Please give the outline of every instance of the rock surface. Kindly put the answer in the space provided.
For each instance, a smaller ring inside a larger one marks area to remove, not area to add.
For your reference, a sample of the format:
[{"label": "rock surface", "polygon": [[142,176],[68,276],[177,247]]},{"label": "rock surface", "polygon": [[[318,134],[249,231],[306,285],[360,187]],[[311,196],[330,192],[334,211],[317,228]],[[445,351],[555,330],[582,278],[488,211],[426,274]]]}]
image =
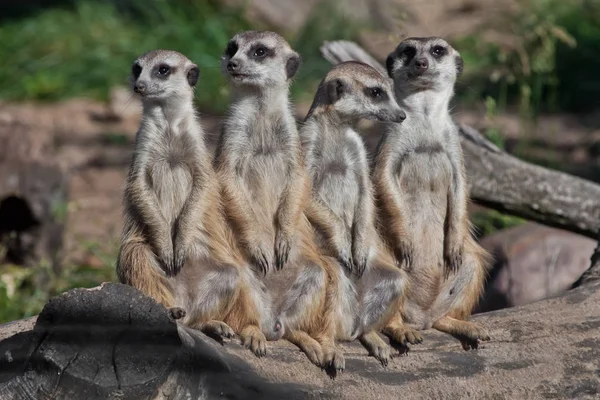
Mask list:
[{"label": "rock surface", "polygon": [[[473,319],[490,329],[492,340],[475,351],[465,352],[454,338],[428,330],[423,345],[413,347],[406,356],[397,358],[384,369],[357,343],[342,344],[346,354],[346,371],[333,379],[307,361],[303,354],[286,342],[270,343],[268,356],[259,360],[232,340],[221,346],[194,331],[180,327],[168,318],[166,309],[132,288],[117,284],[106,284],[94,289],[76,289],[53,299],[45,307],[31,331],[27,323],[21,323],[22,332],[0,342],[0,399],[57,398],[181,399],[185,398],[288,399],[292,398],[345,399],[466,399],[527,399],[548,398],[591,399],[600,397],[600,283],[592,283],[555,298],[516,308],[478,315]],[[6,330],[15,331],[15,323],[0,326],[0,338]]]},{"label": "rock surface", "polygon": [[557,295],[569,289],[590,266],[590,257],[596,245],[596,241],[580,235],[534,223],[529,222],[516,227],[500,231],[484,238],[480,244],[493,255],[494,263],[486,289],[484,298],[480,304],[479,310],[483,312],[530,303]]}]

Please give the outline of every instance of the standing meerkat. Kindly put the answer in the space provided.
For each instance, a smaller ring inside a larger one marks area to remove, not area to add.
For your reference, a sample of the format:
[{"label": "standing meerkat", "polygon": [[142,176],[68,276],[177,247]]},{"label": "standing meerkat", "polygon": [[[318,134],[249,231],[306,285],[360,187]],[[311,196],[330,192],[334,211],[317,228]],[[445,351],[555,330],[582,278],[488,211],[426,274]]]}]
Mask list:
[{"label": "standing meerkat", "polygon": [[441,38],[407,38],[388,56],[386,64],[389,75],[393,79],[396,99],[408,115],[403,124],[389,127],[381,139],[374,162],[373,177],[378,205],[381,214],[380,227],[387,244],[399,264],[408,271],[410,282],[403,314],[407,323],[419,329],[433,328],[451,334],[460,339],[465,349],[476,348],[479,340],[489,340],[488,333],[477,324],[465,321],[480,298],[488,266],[488,255],[472,238],[467,212],[468,197],[464,165],[458,130],[449,113],[449,103],[453,95],[455,81],[462,74],[463,62],[459,53]]},{"label": "standing meerkat", "polygon": [[315,365],[343,371],[345,358],[335,345],[334,307],[337,295],[334,291],[338,277],[335,261],[321,256],[314,242],[314,233],[303,213],[310,194],[310,187],[304,164],[296,123],[290,107],[289,94],[290,81],[300,66],[301,58],[280,35],[270,32],[247,31],[238,34],[230,40],[223,57],[223,70],[229,77],[233,98],[215,156],[215,161],[223,188],[223,198],[229,219],[240,243],[259,275],[265,275],[264,280],[276,303],[275,309],[285,329],[284,338],[298,346]]},{"label": "standing meerkat", "polygon": [[[362,344],[384,365],[388,364],[390,357],[390,348],[376,332],[381,330],[392,339],[400,343],[420,343],[422,339],[419,333],[404,326],[400,313],[405,293],[406,273],[395,266],[393,258],[379,242],[376,232],[373,193],[366,150],[363,142],[355,127],[361,118],[400,123],[407,117],[394,98],[391,82],[373,68],[365,64],[351,61],[339,64],[332,68],[320,84],[304,124],[300,131],[307,167],[312,184],[313,194],[307,213],[308,218],[317,228],[325,252],[338,260],[346,269],[340,281],[340,291],[344,299],[336,320],[338,327],[337,336],[338,340],[352,340],[357,334]],[[358,328],[354,326],[358,314]]]},{"label": "standing meerkat", "polygon": [[[133,90],[141,95],[143,106],[143,113],[124,194],[124,227],[116,269],[120,282],[131,285],[172,309],[173,317],[182,318],[183,323],[213,336],[232,337],[235,331],[241,335],[243,341],[250,341],[252,352],[262,356],[265,351],[264,335],[259,330],[260,321],[268,322],[257,313],[257,309],[269,309],[269,300],[252,277],[228,227],[223,215],[219,195],[220,190],[209,154],[204,143],[204,134],[193,105],[193,91],[199,76],[199,68],[182,54],[166,50],[155,50],[144,54],[135,61],[132,68]],[[275,339],[279,333],[275,331],[272,335]]]}]

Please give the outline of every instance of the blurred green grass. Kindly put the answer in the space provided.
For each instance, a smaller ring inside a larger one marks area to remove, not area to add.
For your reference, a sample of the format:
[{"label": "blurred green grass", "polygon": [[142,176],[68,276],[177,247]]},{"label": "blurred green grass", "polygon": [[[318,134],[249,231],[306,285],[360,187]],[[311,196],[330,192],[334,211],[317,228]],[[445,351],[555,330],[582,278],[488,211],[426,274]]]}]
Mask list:
[{"label": "blurred green grass", "polygon": [[460,51],[465,63],[464,85],[460,85],[457,94],[458,100],[468,104],[477,103],[489,97],[495,98],[499,112],[505,112],[508,106],[517,105],[523,118],[531,120],[542,112],[570,112],[581,113],[597,111],[600,107],[600,79],[597,74],[600,69],[600,0],[521,0],[519,12],[496,15],[476,33],[455,40],[455,44]]},{"label": "blurred green grass", "polygon": [[220,71],[220,56],[228,41],[235,32],[251,28],[250,24],[242,18],[242,11],[204,2],[150,0],[146,2],[129,0],[126,7],[117,7],[116,2],[83,0],[69,6],[45,9],[20,19],[5,21],[0,28],[0,57],[3,61],[0,77],[1,97],[10,100],[54,100],[76,96],[105,99],[112,85],[126,85],[132,62],[139,55],[151,49],[166,48],[181,51],[200,66],[202,81],[196,93],[198,103],[207,109],[224,110],[227,99],[225,83]]},{"label": "blurred green grass", "polygon": [[[77,265],[73,264],[62,266],[58,273],[49,264],[43,262],[38,265],[30,267],[25,267],[14,265],[0,264],[0,324],[11,321],[37,315],[49,299],[54,296],[74,288],[89,288],[108,281],[116,281],[115,265],[117,250],[117,244],[110,241],[115,250],[109,251],[103,250],[99,243],[82,243],[83,247],[98,261],[91,265]],[[0,256],[2,252],[0,248]]]},{"label": "blurred green grass", "polygon": [[[202,78],[196,92],[197,103],[203,111],[224,112],[229,100],[228,89],[220,68],[221,55],[228,41],[236,32],[249,29],[269,29],[252,23],[245,19],[243,10],[224,6],[218,2],[175,0],[123,0],[104,1],[83,0],[68,2],[60,7],[47,8],[23,17],[4,21],[0,28],[0,58],[4,61],[0,72],[0,98],[8,100],[56,100],[78,96],[106,100],[110,86],[126,85],[131,64],[137,56],[150,49],[167,48],[181,52],[198,64]],[[303,57],[303,64],[292,90],[294,96],[312,96],[320,79],[329,68],[329,64],[319,55],[319,46],[326,38],[355,39],[360,27],[335,11],[335,1],[329,1],[317,6],[306,25],[294,38],[288,38]]]}]

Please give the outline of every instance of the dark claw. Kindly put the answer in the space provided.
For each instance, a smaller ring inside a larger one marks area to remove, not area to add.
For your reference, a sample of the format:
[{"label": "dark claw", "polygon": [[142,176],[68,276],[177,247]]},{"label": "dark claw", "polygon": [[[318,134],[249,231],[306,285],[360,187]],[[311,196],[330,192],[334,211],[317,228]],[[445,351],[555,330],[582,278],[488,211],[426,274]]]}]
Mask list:
[{"label": "dark claw", "polygon": [[451,273],[455,273],[459,270],[461,263],[462,265],[462,252],[457,252],[455,253],[445,257],[445,271],[446,279]]},{"label": "dark claw", "polygon": [[172,268],[173,273],[173,277],[174,276],[178,274],[182,269],[184,267],[185,263],[187,260],[187,256],[185,253],[181,252],[176,255]]},{"label": "dark claw", "polygon": [[357,263],[355,263],[355,273],[357,277],[358,278],[362,277],[363,274],[366,268],[367,261],[364,259]]},{"label": "dark claw", "polygon": [[256,254],[252,257],[254,263],[259,269],[262,274],[266,276],[268,272],[269,267],[269,263],[263,251],[262,252],[260,248],[254,253]]},{"label": "dark claw", "polygon": [[351,274],[353,273],[354,269],[354,264],[351,258],[343,255],[338,256],[338,261],[342,266],[343,268]]},{"label": "dark claw", "polygon": [[168,277],[174,277],[177,273],[175,267],[175,265],[174,260],[170,259],[171,260],[167,260],[163,261],[164,268],[165,272]]},{"label": "dark claw", "polygon": [[287,262],[289,257],[290,247],[289,243],[287,241],[279,240],[276,250],[276,264],[275,266],[278,271],[282,269]]},{"label": "dark claw", "polygon": [[413,261],[412,258],[412,249],[405,245],[396,248],[396,257],[399,267],[403,268],[407,271],[411,271]]},{"label": "dark claw", "polygon": [[264,267],[264,272],[266,275],[269,270],[269,262],[266,256],[263,252],[262,257],[263,260],[262,260]]}]

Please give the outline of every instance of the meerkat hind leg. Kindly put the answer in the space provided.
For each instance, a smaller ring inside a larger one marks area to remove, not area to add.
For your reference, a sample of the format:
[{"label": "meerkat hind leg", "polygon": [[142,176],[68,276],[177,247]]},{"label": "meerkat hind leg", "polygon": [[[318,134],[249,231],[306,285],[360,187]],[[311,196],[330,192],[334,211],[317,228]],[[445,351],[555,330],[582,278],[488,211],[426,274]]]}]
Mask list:
[{"label": "meerkat hind leg", "polygon": [[[325,368],[331,368],[337,371],[343,370],[345,366],[344,357],[335,345],[333,329],[331,317],[332,307],[327,304],[329,297],[327,293],[327,279],[325,269],[314,261],[299,261],[303,267],[291,288],[287,291],[281,313],[288,332],[283,336],[289,341],[297,345],[315,365]],[[308,329],[301,328],[297,329],[299,324]]]},{"label": "meerkat hind leg", "polygon": [[235,334],[232,328],[224,322],[216,320],[210,320],[200,325],[200,330],[205,334],[213,338],[222,343],[222,338],[234,338]]},{"label": "meerkat hind leg", "polygon": [[490,340],[490,336],[484,328],[475,323],[456,319],[446,316],[437,321],[433,324],[433,328],[439,331],[450,334],[460,340],[464,350],[477,349],[479,340],[484,341]]},{"label": "meerkat hind leg", "polygon": [[[403,346],[409,344],[418,344],[422,342],[422,337],[420,333],[404,324],[400,314],[400,309],[404,286],[403,282],[404,278],[395,267],[390,267],[383,264],[375,264],[369,274],[364,277],[366,286],[365,303],[363,314],[366,316],[363,325],[367,330],[383,325],[382,332],[392,340]],[[387,321],[384,325],[381,321]]]},{"label": "meerkat hind leg", "polygon": [[328,338],[323,340],[317,340],[320,344],[323,350],[323,367],[328,373],[333,379],[337,372],[343,372],[345,369],[345,358],[340,348],[336,345],[334,340]]},{"label": "meerkat hind leg", "polygon": [[262,332],[258,326],[252,325],[247,325],[242,331],[240,335],[241,339],[242,345],[253,352],[257,357],[262,357],[266,355],[267,351],[266,342],[267,342],[266,337]]},{"label": "meerkat hind leg", "polygon": [[422,335],[416,330],[405,325],[401,320],[399,314],[393,321],[383,328],[382,332],[392,340],[403,346],[407,346],[407,344],[418,344],[422,343],[423,339]]},{"label": "meerkat hind leg", "polygon": [[312,363],[319,367],[324,367],[324,355],[322,347],[318,342],[305,332],[297,330],[287,330],[284,336],[284,338],[299,348],[308,358]]},{"label": "meerkat hind leg", "polygon": [[385,367],[387,366],[391,358],[391,347],[374,331],[370,331],[360,336],[359,339],[360,343],[368,350],[369,354],[374,357]]}]

